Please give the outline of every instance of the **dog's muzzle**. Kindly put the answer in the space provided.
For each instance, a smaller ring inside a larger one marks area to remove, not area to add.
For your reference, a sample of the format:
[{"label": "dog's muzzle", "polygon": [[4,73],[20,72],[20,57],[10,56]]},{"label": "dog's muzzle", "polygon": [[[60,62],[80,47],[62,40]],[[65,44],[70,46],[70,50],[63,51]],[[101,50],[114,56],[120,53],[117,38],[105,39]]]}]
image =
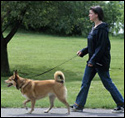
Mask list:
[{"label": "dog's muzzle", "polygon": [[12,83],[11,83],[6,86],[9,87],[13,85]]}]

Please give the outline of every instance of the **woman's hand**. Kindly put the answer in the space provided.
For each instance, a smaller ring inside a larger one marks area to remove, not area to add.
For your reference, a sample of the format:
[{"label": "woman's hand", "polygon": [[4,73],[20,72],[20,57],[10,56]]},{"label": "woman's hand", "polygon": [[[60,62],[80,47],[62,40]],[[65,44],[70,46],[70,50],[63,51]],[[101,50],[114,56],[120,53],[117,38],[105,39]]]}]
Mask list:
[{"label": "woman's hand", "polygon": [[89,67],[93,67],[93,65],[89,63],[88,65]]},{"label": "woman's hand", "polygon": [[81,51],[78,51],[77,54],[79,57],[81,55]]}]

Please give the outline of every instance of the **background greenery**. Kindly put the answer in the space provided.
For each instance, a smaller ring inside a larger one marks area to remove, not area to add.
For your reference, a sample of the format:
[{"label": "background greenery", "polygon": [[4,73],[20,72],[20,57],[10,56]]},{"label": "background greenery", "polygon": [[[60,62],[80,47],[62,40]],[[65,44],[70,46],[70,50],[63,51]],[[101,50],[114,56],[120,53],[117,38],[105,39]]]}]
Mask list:
[{"label": "background greenery", "polygon": [[[105,17],[104,18],[104,22],[107,22],[110,28],[110,33],[118,33],[120,29],[124,29],[124,1],[74,1],[1,1],[1,10],[2,20],[3,22],[2,27],[3,31],[7,29],[7,28],[11,26],[12,27],[14,26],[16,22],[23,19],[23,21],[21,27],[24,29],[42,32],[51,34],[62,35],[78,35],[86,37],[92,26],[88,16],[90,7],[92,6],[99,5],[103,8]],[[25,16],[22,12],[26,11]]]},{"label": "background greenery", "polygon": [[[61,37],[37,33],[31,32],[33,33],[25,32],[18,32],[12,40],[8,45],[8,52],[10,68],[11,72],[12,72],[17,69],[20,76],[24,77],[25,78],[30,78],[30,77],[43,72],[61,63],[74,56],[78,50],[82,49],[82,48],[86,47],[87,43],[87,39],[80,37]],[[67,99],[69,103],[69,104],[73,104],[78,93],[80,89],[82,77],[84,72],[85,67],[88,56],[86,56],[83,58],[77,57],[75,58],[69,62],[59,67],[52,71],[41,76],[36,77],[30,79],[37,79],[42,80],[53,79],[53,75],[55,71],[60,70],[64,73],[66,78],[66,82],[65,84],[68,90],[68,94]],[[118,38],[114,38],[110,37],[111,43],[111,54],[112,58],[110,72],[111,77],[113,81],[119,90],[122,94],[124,97],[124,40],[122,40]],[[113,108],[116,106],[108,91],[104,88],[102,84],[98,75],[96,75],[96,76],[92,82],[89,93],[87,101],[85,107],[90,108]],[[7,77],[1,77],[1,107],[22,107],[22,103],[25,99],[18,90],[13,87],[8,88],[4,82],[4,80],[8,79],[8,75]],[[45,98],[36,102],[36,107],[48,107],[49,105],[49,98]],[[57,100],[55,102],[55,106],[58,107],[66,107],[62,103]],[[30,107],[30,103],[28,103],[28,107]]]}]

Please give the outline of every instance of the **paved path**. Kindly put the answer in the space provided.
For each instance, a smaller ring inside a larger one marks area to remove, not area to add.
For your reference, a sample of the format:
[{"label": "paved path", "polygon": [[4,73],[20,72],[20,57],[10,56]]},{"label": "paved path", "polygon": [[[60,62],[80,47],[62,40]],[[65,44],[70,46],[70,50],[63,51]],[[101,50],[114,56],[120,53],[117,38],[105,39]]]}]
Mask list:
[{"label": "paved path", "polygon": [[54,108],[48,113],[44,113],[44,110],[46,110],[46,108],[35,108],[34,112],[31,114],[27,114],[27,113],[30,109],[28,111],[24,108],[1,108],[1,117],[124,117],[124,113],[113,113],[112,114],[111,109],[84,109],[84,111],[82,112],[71,112],[70,115],[66,114],[67,110],[66,108]]}]

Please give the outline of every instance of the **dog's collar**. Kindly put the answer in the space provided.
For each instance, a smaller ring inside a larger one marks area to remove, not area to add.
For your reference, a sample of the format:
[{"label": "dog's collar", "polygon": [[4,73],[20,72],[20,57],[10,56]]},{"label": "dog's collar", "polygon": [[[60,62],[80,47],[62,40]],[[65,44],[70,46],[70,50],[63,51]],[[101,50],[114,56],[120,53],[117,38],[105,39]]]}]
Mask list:
[{"label": "dog's collar", "polygon": [[24,83],[22,83],[22,85],[18,88],[21,89],[23,87]]},{"label": "dog's collar", "polygon": [[21,89],[27,86],[31,81],[30,81],[26,84],[25,84],[24,80],[19,88],[20,89]]},{"label": "dog's collar", "polygon": [[23,86],[24,84],[25,86],[25,82],[24,81],[26,80],[24,80],[21,85],[20,85],[18,89],[21,89]]}]

